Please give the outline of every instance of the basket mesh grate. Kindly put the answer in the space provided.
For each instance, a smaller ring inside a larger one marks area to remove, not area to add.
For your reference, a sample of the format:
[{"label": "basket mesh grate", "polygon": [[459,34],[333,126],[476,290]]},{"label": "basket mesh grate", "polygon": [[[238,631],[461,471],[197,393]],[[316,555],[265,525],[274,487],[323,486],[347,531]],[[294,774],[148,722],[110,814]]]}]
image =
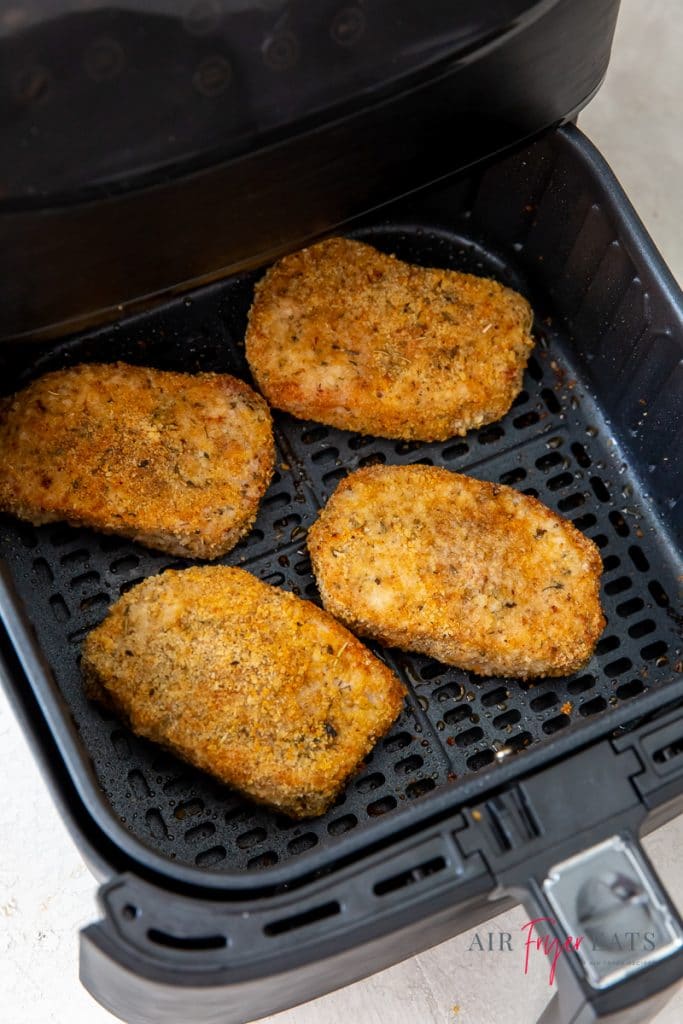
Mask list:
[{"label": "basket mesh grate", "polygon": [[[674,584],[654,521],[644,506],[591,398],[572,377],[561,335],[549,324],[542,301],[532,296],[538,316],[535,332],[538,340],[520,395],[504,421],[441,444],[394,442],[352,434],[275,413],[278,453],[277,470],[253,530],[223,561],[247,568],[262,579],[319,601],[305,546],[306,530],[339,480],[354,468],[374,463],[429,463],[511,485],[536,497],[571,520],[598,544],[604,561],[603,603],[609,623],[587,670],[568,679],[522,683],[508,679],[481,679],[420,656],[375,649],[410,684],[406,710],[325,817],[299,824],[258,807],[129,732],[111,716],[84,700],[79,673],[79,646],[86,633],[101,620],[112,600],[150,574],[191,563],[147,550],[129,541],[57,525],[35,528],[4,518],[0,524],[0,552],[8,563],[102,787],[119,819],[144,842],[180,862],[236,870],[266,867],[334,842],[399,806],[551,738],[561,730],[578,730],[586,719],[670,681],[681,666],[676,661],[676,622],[667,596]],[[228,371],[250,380],[241,343],[255,275],[242,275],[126,323],[59,345],[34,363],[30,375],[80,361],[121,359],[171,369]],[[362,233],[375,244],[417,262],[489,274],[530,293],[504,261],[457,236],[414,229],[374,229]],[[29,376],[20,374],[12,386],[20,386]]]}]

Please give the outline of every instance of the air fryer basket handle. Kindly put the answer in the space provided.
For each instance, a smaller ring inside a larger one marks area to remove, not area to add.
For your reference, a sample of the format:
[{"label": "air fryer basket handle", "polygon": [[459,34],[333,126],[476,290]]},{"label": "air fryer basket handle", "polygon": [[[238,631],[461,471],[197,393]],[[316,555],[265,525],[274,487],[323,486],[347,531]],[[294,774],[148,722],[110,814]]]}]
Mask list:
[{"label": "air fryer basket handle", "polygon": [[544,880],[530,879],[523,901],[529,913],[524,954],[532,956],[537,949],[548,951],[549,973],[557,978],[557,990],[537,1024],[592,1024],[599,1021],[618,1021],[622,1024],[648,1024],[673,994],[683,974],[683,926],[635,834],[625,830],[579,853],[549,871]]},{"label": "air fryer basket handle", "polygon": [[526,778],[494,798],[465,812],[467,827],[457,834],[464,852],[480,851],[497,882],[497,893],[509,893],[526,906],[530,917],[524,928],[525,956],[548,955],[550,979],[556,978],[558,988],[538,1024],[591,1024],[600,1020],[631,1024],[650,1021],[672,994],[683,977],[683,923],[641,845],[638,835],[680,810],[683,787],[683,756],[679,757],[683,732],[683,712],[679,709],[615,739],[603,741]]},{"label": "air fryer basket handle", "polygon": [[[102,918],[80,933],[80,979],[101,1005],[131,1024],[243,1024],[301,1003],[383,969],[484,920],[492,913],[489,897],[494,882],[478,854],[463,858],[453,837],[451,820],[418,836],[407,837],[326,877],[281,893],[244,898],[193,895],[170,891],[133,873],[117,876],[99,890]],[[501,900],[500,910],[512,902]]]}]

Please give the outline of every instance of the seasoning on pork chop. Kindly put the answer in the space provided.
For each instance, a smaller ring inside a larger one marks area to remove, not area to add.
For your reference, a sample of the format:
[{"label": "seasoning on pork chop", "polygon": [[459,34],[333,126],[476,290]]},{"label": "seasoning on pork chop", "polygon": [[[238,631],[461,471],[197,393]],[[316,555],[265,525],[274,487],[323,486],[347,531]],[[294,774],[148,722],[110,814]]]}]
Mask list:
[{"label": "seasoning on pork chop", "polygon": [[256,382],[271,405],[300,417],[341,428],[384,437],[429,441],[443,440],[503,417],[522,387],[523,372],[533,344],[531,308],[520,294],[492,280],[450,270],[421,268],[381,253],[369,245],[344,238],[332,238],[280,259],[257,285],[246,337],[246,354]]},{"label": "seasoning on pork chop", "polygon": [[228,375],[167,372],[118,363],[114,364],[85,364],[45,374],[18,393],[0,402],[0,508],[36,525],[56,521],[126,536],[148,546],[179,555],[212,559],[230,550],[251,526],[274,469],[274,447],[270,414],[265,401],[243,382]]},{"label": "seasoning on pork chop", "polygon": [[351,773],[399,715],[405,690],[398,678],[356,638],[318,606],[262,582],[243,570],[221,566],[206,566],[162,573],[129,590],[110,610],[105,620],[88,635],[83,646],[82,665],[87,693],[117,711],[136,733],[158,743],[256,800],[298,818],[321,814],[331,805]]},{"label": "seasoning on pork chop", "polygon": [[507,675],[521,678],[565,675],[582,668],[589,659],[605,624],[598,595],[602,563],[597,547],[571,524],[536,500],[505,486],[484,482],[434,466],[374,466],[359,470],[344,478],[308,533],[308,547],[325,608],[358,634],[485,675]]}]

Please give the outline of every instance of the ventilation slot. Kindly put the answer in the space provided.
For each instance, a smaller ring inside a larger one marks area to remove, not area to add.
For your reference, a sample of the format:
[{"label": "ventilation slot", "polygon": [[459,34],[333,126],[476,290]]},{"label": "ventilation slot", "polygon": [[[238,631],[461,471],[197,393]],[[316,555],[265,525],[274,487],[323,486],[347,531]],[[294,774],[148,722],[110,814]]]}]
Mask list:
[{"label": "ventilation slot", "polygon": [[494,705],[502,704],[509,696],[509,691],[504,687],[500,687],[487,692],[481,698],[481,702],[484,707],[490,707]]},{"label": "ventilation slot", "polygon": [[509,728],[520,720],[521,714],[519,710],[515,709],[512,709],[494,718],[493,723],[494,727],[498,729],[504,729]]},{"label": "ventilation slot", "polygon": [[316,443],[324,439],[328,436],[329,432],[328,428],[321,426],[316,426],[303,430],[300,436],[303,443],[307,445]]},{"label": "ventilation slot", "polygon": [[486,749],[471,756],[467,759],[467,767],[474,772],[478,771],[494,762],[495,758],[494,752],[490,749]]},{"label": "ventilation slot", "polygon": [[[353,450],[359,450],[369,445],[374,443],[374,438],[370,436],[360,435],[354,435],[348,441],[349,447]],[[304,436],[302,433],[302,440],[304,440]]]},{"label": "ventilation slot", "polygon": [[591,464],[591,459],[583,445],[575,441],[571,446],[571,450],[579,466],[583,468],[588,468]]},{"label": "ventilation slot", "polygon": [[114,560],[111,564],[110,568],[112,573],[119,573],[131,571],[139,566],[140,560],[137,556],[131,555],[126,555]]},{"label": "ventilation slot", "polygon": [[[179,804],[174,811],[174,817],[179,820],[198,815],[204,810],[205,806],[203,801],[199,799],[192,799]],[[167,790],[166,785],[163,789]],[[180,780],[171,780],[175,782]]]},{"label": "ventilation slot", "polygon": [[439,703],[445,703],[451,700],[460,700],[463,696],[463,687],[456,683],[448,683],[434,691],[434,699]]},{"label": "ventilation slot", "polygon": [[580,714],[585,717],[594,715],[604,710],[607,706],[605,699],[601,696],[596,696],[596,697],[582,704],[579,709]]},{"label": "ventilation slot", "polygon": [[128,777],[131,792],[136,798],[141,799],[148,798],[151,794],[150,788],[142,772],[138,769],[134,769],[129,772]]},{"label": "ventilation slot", "polygon": [[560,512],[565,513],[572,511],[583,505],[586,501],[586,496],[581,493],[574,493],[562,499],[558,502],[558,508]]},{"label": "ventilation slot", "polygon": [[626,657],[622,657],[606,665],[604,671],[607,678],[614,678],[630,670],[633,666],[632,660]]},{"label": "ventilation slot", "polygon": [[612,571],[618,567],[622,563],[619,557],[613,554],[605,556],[603,560],[603,567],[605,572],[608,573]]},{"label": "ventilation slot", "polygon": [[356,788],[358,792],[363,793],[370,792],[379,788],[385,784],[385,777],[380,773],[373,773],[360,779],[356,784]]},{"label": "ventilation slot", "polygon": [[683,736],[673,742],[655,751],[652,756],[654,762],[658,764],[667,764],[671,761],[680,757],[683,753]]},{"label": "ventilation slot", "polygon": [[416,883],[443,870],[447,866],[444,858],[439,856],[412,869],[405,871],[376,883],[372,889],[377,896],[382,896]]},{"label": "ventilation slot", "polygon": [[669,599],[661,583],[655,580],[648,583],[648,588],[656,603],[661,608],[665,608],[669,607]]},{"label": "ventilation slot", "polygon": [[567,727],[570,723],[571,720],[568,714],[561,714],[547,720],[543,724],[542,729],[545,734],[551,735]]},{"label": "ventilation slot", "polygon": [[511,486],[520,482],[526,478],[527,474],[526,470],[519,466],[518,468],[508,471],[500,475],[499,480],[503,485]]},{"label": "ventilation slot", "polygon": [[383,745],[386,750],[390,752],[394,752],[402,749],[411,744],[413,738],[408,732],[400,732],[384,740]]},{"label": "ventilation slot", "polygon": [[430,778],[426,778],[422,779],[419,779],[411,783],[406,787],[405,794],[408,799],[415,799],[421,797],[435,788],[436,784],[434,780]]},{"label": "ventilation slot", "polygon": [[513,426],[517,429],[524,429],[534,425],[539,422],[540,416],[538,412],[534,410],[529,410],[529,411],[517,417],[513,421]]},{"label": "ventilation slot", "polygon": [[209,838],[215,833],[216,829],[214,824],[210,822],[205,822],[187,830],[185,834],[185,840],[190,843],[195,843]]},{"label": "ventilation slot", "polygon": [[386,463],[386,454],[379,452],[381,453],[372,453],[358,460],[358,468],[364,468],[370,466],[382,464]]},{"label": "ventilation slot", "polygon": [[640,611],[644,608],[644,601],[640,598],[633,598],[618,605],[616,609],[618,615],[622,617],[628,617]]},{"label": "ventilation slot", "polygon": [[156,840],[169,840],[169,835],[168,830],[159,809],[154,808],[147,811],[145,816],[146,822],[150,832]]},{"label": "ventilation slot", "polygon": [[70,617],[70,613],[65,601],[60,595],[53,595],[49,601],[53,616],[60,623],[66,622]]},{"label": "ventilation slot", "polygon": [[529,746],[533,739],[532,735],[528,731],[524,731],[508,739],[506,745],[510,751],[516,753],[524,749]]},{"label": "ventilation slot", "polygon": [[34,571],[42,583],[49,585],[54,581],[54,574],[47,560],[43,558],[37,558],[33,563],[33,567]]},{"label": "ventilation slot", "polygon": [[555,476],[548,480],[547,485],[549,490],[554,491],[563,489],[569,486],[574,482],[574,476],[570,473],[563,473]]},{"label": "ventilation slot", "polygon": [[412,773],[421,768],[424,762],[420,755],[414,754],[396,763],[394,770],[398,773],[408,774]]},{"label": "ventilation slot", "polygon": [[312,908],[308,911],[272,922],[264,926],[263,931],[268,936],[275,936],[300,929],[337,915],[341,910],[340,904],[336,901],[331,901],[317,907]]},{"label": "ventilation slot", "polygon": [[618,686],[616,692],[616,696],[621,700],[631,699],[644,691],[645,687],[643,682],[639,679],[633,679]]},{"label": "ventilation slot", "polygon": [[339,450],[334,447],[327,447],[321,449],[312,455],[311,459],[314,464],[323,464],[333,462],[339,458]]},{"label": "ventilation slot", "polygon": [[456,725],[465,720],[471,720],[474,713],[470,705],[468,704],[461,704],[454,708],[448,710],[444,715],[444,721],[450,725]]},{"label": "ventilation slot", "polygon": [[358,820],[354,814],[348,814],[336,819],[328,824],[327,830],[330,835],[340,835],[352,829],[358,824]]},{"label": "ventilation slot", "polygon": [[629,535],[630,531],[622,514],[616,510],[609,513],[609,518],[618,536],[625,537]]},{"label": "ventilation slot", "polygon": [[253,847],[264,841],[267,837],[267,833],[265,829],[261,828],[255,828],[239,836],[236,840],[236,845],[241,849],[248,849]]},{"label": "ventilation slot", "polygon": [[462,457],[469,452],[469,447],[465,442],[461,442],[449,446],[442,451],[442,458],[447,461]]},{"label": "ventilation slot", "polygon": [[605,586],[604,590],[607,595],[612,596],[623,592],[632,587],[632,581],[627,576],[622,576],[614,580],[609,581]]},{"label": "ventilation slot", "polygon": [[615,650],[620,646],[620,641],[618,637],[614,636],[608,636],[602,638],[598,643],[595,650],[595,654],[598,656],[602,656]]},{"label": "ventilation slot", "polygon": [[641,656],[646,660],[655,660],[658,662],[665,656],[668,650],[668,646],[665,642],[660,640],[653,643],[641,649]]},{"label": "ventilation slot", "polygon": [[195,863],[201,867],[208,867],[216,865],[225,859],[227,855],[225,847],[219,845],[198,853],[195,859]]},{"label": "ventilation slot", "polygon": [[474,726],[473,728],[466,730],[455,737],[455,742],[458,747],[464,747],[469,746],[482,739],[484,734],[482,729],[478,726]]},{"label": "ventilation slot", "polygon": [[552,468],[560,465],[564,463],[564,456],[557,451],[553,451],[538,458],[535,463],[536,467],[544,473],[549,472]]},{"label": "ventilation slot", "polygon": [[267,851],[252,858],[247,861],[247,868],[250,870],[260,870],[273,866],[279,862],[278,854],[274,851]]},{"label": "ventilation slot", "polygon": [[648,571],[651,565],[640,547],[634,545],[629,548],[629,555],[636,569],[642,572]]},{"label": "ventilation slot", "polygon": [[147,933],[148,939],[157,945],[185,952],[215,950],[225,948],[227,944],[226,936],[220,935],[188,936],[175,936],[157,929],[149,929]]},{"label": "ventilation slot", "polygon": [[590,478],[590,484],[596,497],[603,503],[609,502],[610,498],[609,492],[604,482],[601,478],[595,476]]},{"label": "ventilation slot", "polygon": [[558,703],[558,696],[553,692],[548,692],[535,698],[530,701],[530,708],[535,712],[542,712],[554,706]]},{"label": "ventilation slot", "polygon": [[497,425],[492,425],[479,432],[478,438],[480,445],[488,445],[494,443],[504,436],[504,429]]},{"label": "ventilation slot", "polygon": [[86,549],[77,549],[77,550],[65,553],[60,559],[60,563],[68,569],[72,569],[78,566],[82,566],[88,562],[90,558],[90,552]]},{"label": "ventilation slot", "polygon": [[318,837],[313,833],[307,833],[294,839],[289,843],[287,848],[289,853],[293,855],[298,855],[311,849],[318,844]]},{"label": "ventilation slot", "polygon": [[638,622],[628,629],[628,634],[633,638],[638,639],[655,631],[656,629],[656,623],[651,619],[646,619]]},{"label": "ventilation slot", "polygon": [[422,441],[398,441],[394,447],[397,455],[404,455],[411,454],[422,449],[424,445]]},{"label": "ventilation slot", "polygon": [[561,405],[553,391],[548,388],[541,389],[541,396],[549,412],[553,414],[561,413]]},{"label": "ventilation slot", "polygon": [[374,817],[380,816],[394,809],[397,805],[397,800],[392,796],[387,796],[368,805],[367,812],[369,816]]}]

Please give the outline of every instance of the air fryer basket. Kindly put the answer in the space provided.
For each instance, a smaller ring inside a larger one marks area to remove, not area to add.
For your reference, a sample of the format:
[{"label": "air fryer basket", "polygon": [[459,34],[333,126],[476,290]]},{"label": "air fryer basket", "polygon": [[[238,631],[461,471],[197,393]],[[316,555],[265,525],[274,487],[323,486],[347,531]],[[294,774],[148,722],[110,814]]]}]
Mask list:
[{"label": "air fryer basket", "polygon": [[[650,805],[678,798],[683,785],[674,742],[683,736],[683,714],[674,713],[672,743],[640,742],[658,716],[683,698],[680,625],[675,608],[682,564],[674,543],[680,522],[676,506],[683,476],[680,380],[683,331],[680,297],[602,161],[574,128],[565,128],[490,167],[408,199],[354,226],[350,233],[406,260],[493,276],[525,293],[534,306],[536,347],[520,394],[504,420],[442,444],[384,441],[274,414],[278,448],[277,470],[253,530],[224,561],[315,601],[319,600],[306,551],[306,530],[342,476],[358,467],[374,463],[438,465],[514,486],[562,513],[598,544],[604,561],[602,596],[608,624],[590,664],[579,674],[560,680],[481,679],[422,657],[376,649],[410,686],[405,711],[326,816],[303,823],[263,810],[132,734],[109,714],[84,700],[79,671],[79,643],[121,593],[152,573],[189,564],[124,540],[57,525],[34,528],[4,518],[0,530],[0,551],[6,567],[4,617],[87,817],[115,847],[117,864],[133,871],[127,889],[108,888],[106,912],[118,918],[117,939],[173,963],[186,938],[194,971],[201,950],[213,967],[277,952],[281,972],[292,919],[309,941],[330,937],[339,957],[350,912],[344,902],[360,879],[384,871],[373,883],[373,898],[395,892],[408,919],[405,887],[420,882],[413,918],[426,918],[430,890],[457,879],[447,920],[400,946],[385,939],[383,951],[325,980],[324,971],[284,995],[266,991],[238,999],[215,1020],[245,1020],[351,979],[467,926],[467,883],[481,900],[495,878],[509,893],[528,892],[534,855],[539,857],[539,877],[566,852],[577,852],[576,835],[586,829],[592,843],[612,834],[611,816],[634,834],[646,816],[645,797],[616,779],[655,772]],[[6,348],[3,390],[11,391],[41,372],[79,362],[121,360],[169,369],[222,371],[250,380],[242,341],[256,273],[225,280],[120,324],[51,346]],[[171,925],[144,884],[235,899],[269,898],[258,940],[243,948],[213,906],[209,931],[190,922],[195,899],[175,897],[176,923]],[[584,792],[576,805],[565,791],[566,836],[544,824],[561,789],[585,775],[589,791],[602,762],[611,797]],[[118,959],[101,937],[86,947],[86,980],[106,1004],[122,1013],[114,989],[100,983],[106,961]],[[476,800],[486,807],[487,834],[476,814],[433,827]],[[514,779],[541,780],[530,805]],[[134,983],[130,978],[125,1012],[138,1021]],[[680,974],[677,955],[661,965],[669,982]],[[421,855],[403,853],[407,835],[420,836]],[[329,895],[313,913],[304,901],[317,889]],[[276,913],[283,892],[299,892],[286,914]],[[616,742],[639,744],[637,754],[617,756]],[[50,664],[56,686],[34,661],[37,651]],[[351,883],[342,872],[353,861],[364,865]],[[368,860],[381,843],[389,844],[379,861]],[[385,865],[398,857],[405,865],[392,873]],[[501,805],[484,802],[496,789]]]}]

